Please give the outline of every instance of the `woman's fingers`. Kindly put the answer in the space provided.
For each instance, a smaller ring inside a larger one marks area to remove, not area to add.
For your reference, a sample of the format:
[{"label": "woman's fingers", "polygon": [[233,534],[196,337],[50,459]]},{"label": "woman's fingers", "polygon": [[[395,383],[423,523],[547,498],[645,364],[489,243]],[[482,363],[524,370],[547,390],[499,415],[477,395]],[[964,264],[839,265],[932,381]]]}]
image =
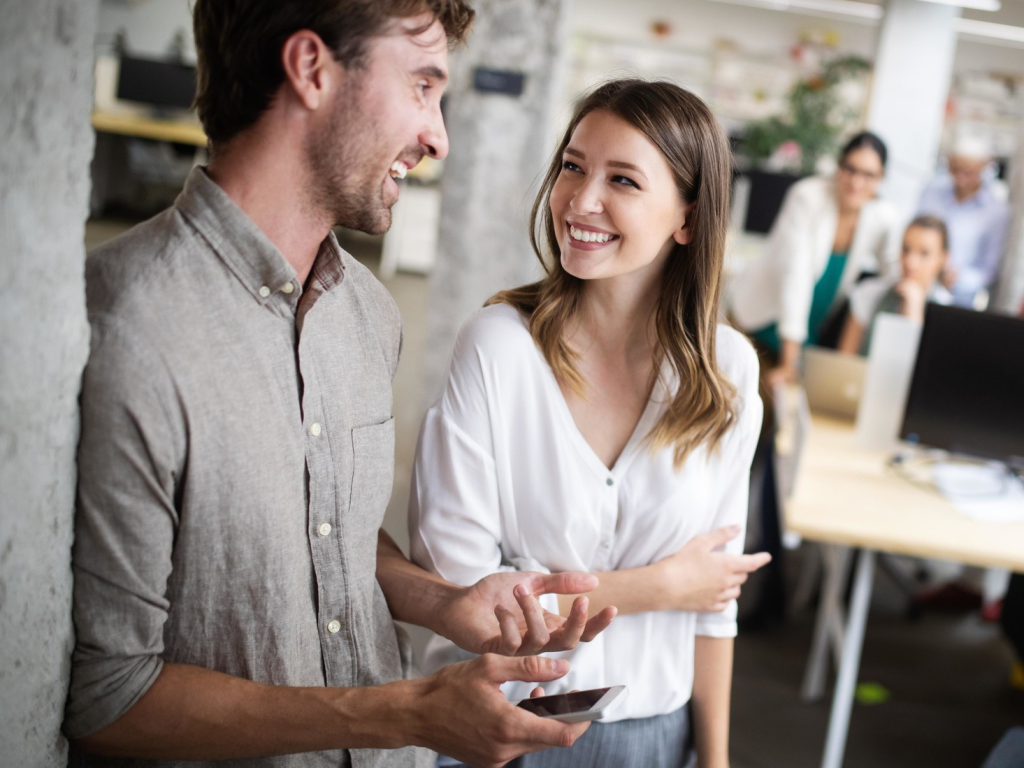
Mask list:
[{"label": "woman's fingers", "polygon": [[522,640],[516,618],[513,613],[501,605],[497,605],[494,612],[499,624],[501,635],[501,646],[498,652],[503,655],[508,656],[517,655],[522,645]]},{"label": "woman's fingers", "polygon": [[617,614],[617,608],[610,606],[602,610],[595,616],[589,619],[581,637],[581,642],[589,642],[601,632],[609,626]]},{"label": "woman's fingers", "polygon": [[553,651],[562,650],[569,650],[575,648],[579,643],[587,624],[589,608],[589,599],[584,596],[579,596],[574,600],[568,617],[554,640],[558,646],[544,649]]},{"label": "woman's fingers", "polygon": [[519,648],[518,653],[522,655],[533,655],[549,643],[550,636],[539,601],[531,593],[525,584],[518,584],[513,591],[523,613],[526,625],[526,633]]}]

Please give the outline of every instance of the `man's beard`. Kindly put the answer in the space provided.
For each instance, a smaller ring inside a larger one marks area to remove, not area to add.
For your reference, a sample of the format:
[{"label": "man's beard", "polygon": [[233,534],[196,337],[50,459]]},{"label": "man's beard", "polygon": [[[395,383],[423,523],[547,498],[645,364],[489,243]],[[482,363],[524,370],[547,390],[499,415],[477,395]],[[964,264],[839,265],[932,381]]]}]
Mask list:
[{"label": "man's beard", "polygon": [[308,203],[329,217],[333,226],[341,226],[374,235],[381,234],[390,229],[392,218],[391,207],[383,201],[384,177],[379,175],[381,168],[374,168],[375,154],[374,137],[378,135],[375,124],[360,108],[357,88],[339,92],[326,127],[307,138],[306,147],[307,162],[312,174],[312,186],[308,194]]}]

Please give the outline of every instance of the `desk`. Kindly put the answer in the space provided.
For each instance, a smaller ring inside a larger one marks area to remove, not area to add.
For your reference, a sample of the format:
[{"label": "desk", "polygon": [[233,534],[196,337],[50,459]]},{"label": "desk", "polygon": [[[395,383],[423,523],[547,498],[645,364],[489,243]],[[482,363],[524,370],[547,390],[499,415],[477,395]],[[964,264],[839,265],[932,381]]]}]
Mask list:
[{"label": "desk", "polygon": [[199,122],[195,120],[185,119],[166,120],[143,116],[127,112],[96,111],[92,113],[91,121],[95,131],[193,145],[199,147],[207,147],[207,138]]},{"label": "desk", "polygon": [[[937,490],[919,487],[893,474],[885,465],[886,453],[859,450],[853,424],[815,415],[804,441],[794,492],[785,507],[786,528],[806,538],[840,546],[836,556],[826,560],[827,568],[804,691],[812,695],[822,690],[830,636],[842,636],[840,660],[822,768],[841,768],[872,587],[875,551],[945,559],[983,567],[1000,567],[1024,573],[1024,523],[997,524],[976,522],[960,514]],[[863,548],[857,567],[848,618],[843,629],[841,598],[851,547]]]}]

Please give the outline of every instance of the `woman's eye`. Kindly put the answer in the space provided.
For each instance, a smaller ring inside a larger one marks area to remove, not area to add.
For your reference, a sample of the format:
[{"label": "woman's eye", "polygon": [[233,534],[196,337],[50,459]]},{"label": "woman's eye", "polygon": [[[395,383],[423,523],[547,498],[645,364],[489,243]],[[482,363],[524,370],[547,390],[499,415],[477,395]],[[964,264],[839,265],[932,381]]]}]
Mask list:
[{"label": "woman's eye", "polygon": [[627,177],[618,175],[612,177],[613,183],[619,184],[625,186],[631,186],[637,189],[640,189],[639,185],[631,179]]},{"label": "woman's eye", "polygon": [[574,172],[580,172],[581,168],[577,165],[567,160],[563,160],[561,166],[563,170]]}]

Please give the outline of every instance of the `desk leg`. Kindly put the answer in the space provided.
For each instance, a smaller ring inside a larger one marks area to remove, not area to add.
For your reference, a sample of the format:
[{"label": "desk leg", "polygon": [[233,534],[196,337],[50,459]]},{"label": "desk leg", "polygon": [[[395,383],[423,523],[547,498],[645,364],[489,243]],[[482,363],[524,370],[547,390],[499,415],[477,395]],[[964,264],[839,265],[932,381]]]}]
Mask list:
[{"label": "desk leg", "polygon": [[824,567],[825,578],[819,602],[812,644],[812,648],[805,674],[801,692],[801,699],[808,702],[816,701],[822,698],[824,694],[828,668],[828,654],[829,642],[837,632],[841,635],[843,619],[843,591],[851,553],[848,547],[821,544],[819,548]]},{"label": "desk leg", "polygon": [[822,768],[841,768],[852,707],[872,587],[875,553],[871,550],[863,549],[858,563],[843,649],[843,654],[834,695]]}]

